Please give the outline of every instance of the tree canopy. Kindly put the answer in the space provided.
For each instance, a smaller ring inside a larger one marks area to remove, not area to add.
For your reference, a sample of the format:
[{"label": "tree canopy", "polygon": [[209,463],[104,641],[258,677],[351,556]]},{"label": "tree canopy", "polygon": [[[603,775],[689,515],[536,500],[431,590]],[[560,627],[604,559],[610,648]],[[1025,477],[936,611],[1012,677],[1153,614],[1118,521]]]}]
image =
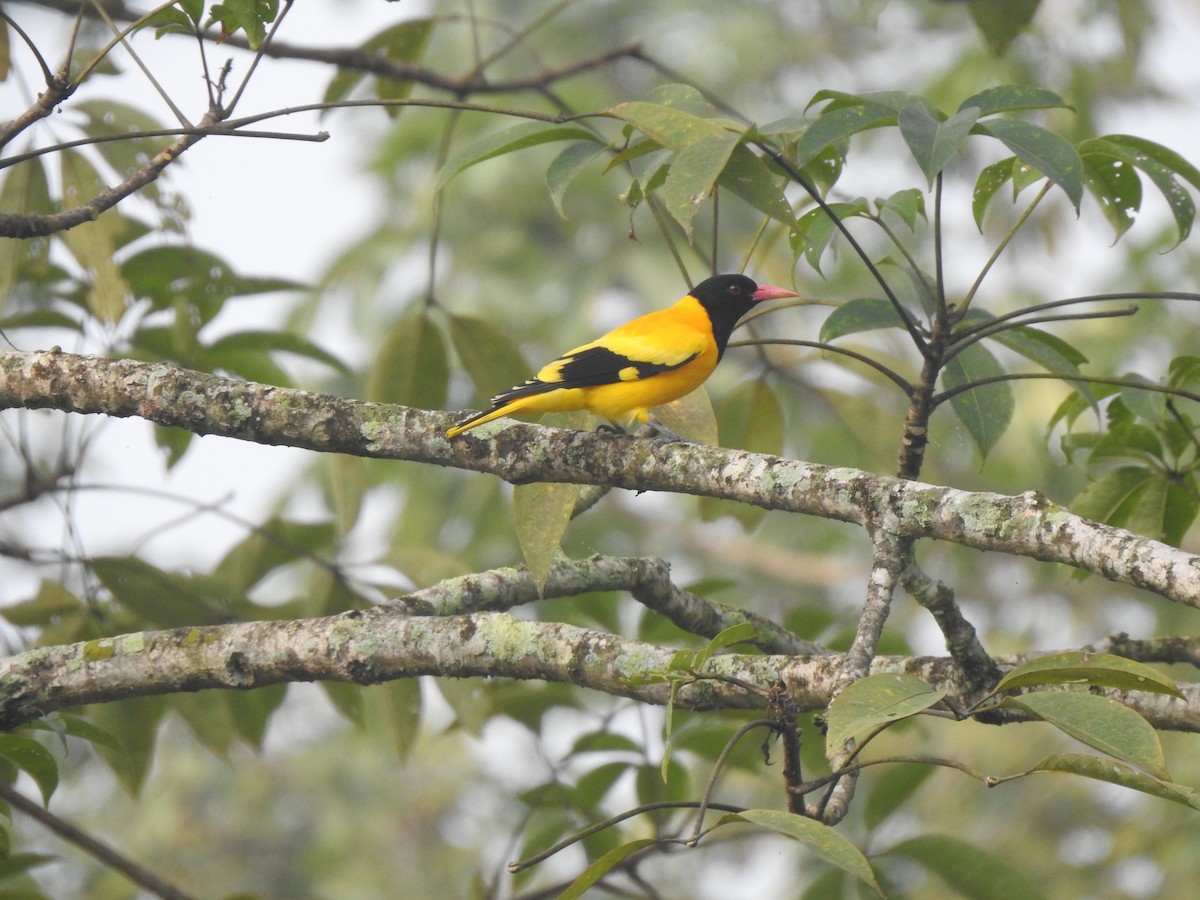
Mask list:
[{"label": "tree canopy", "polygon": [[[0,889],[10,896],[579,896],[594,890],[644,896],[1182,896],[1197,882],[1200,580],[1195,524],[1200,508],[1194,223],[1199,186],[1183,61],[1200,21],[1178,5],[955,2],[753,4],[594,2],[419,4],[29,2],[0,7],[0,74],[8,88],[0,133],[0,547],[0,799],[9,806]],[[580,412],[493,422],[449,440],[445,430],[562,351],[681,296],[712,273],[741,272],[797,291],[746,315],[708,386],[655,412],[688,442],[606,431]]]}]

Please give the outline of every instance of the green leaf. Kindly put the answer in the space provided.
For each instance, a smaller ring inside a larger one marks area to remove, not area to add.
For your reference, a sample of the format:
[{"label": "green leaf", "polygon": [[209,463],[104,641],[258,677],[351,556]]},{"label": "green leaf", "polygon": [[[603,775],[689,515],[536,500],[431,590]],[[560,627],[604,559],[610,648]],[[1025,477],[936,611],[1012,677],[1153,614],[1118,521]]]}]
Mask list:
[{"label": "green leaf", "polygon": [[819,336],[821,342],[828,343],[849,334],[885,328],[903,328],[903,322],[891,301],[879,298],[859,298],[844,302],[833,310],[822,324]]},{"label": "green leaf", "polygon": [[[393,63],[410,64],[420,63],[424,56],[436,19],[410,19],[387,28],[368,39],[361,46],[362,51],[373,56],[381,57]],[[369,75],[365,70],[346,67],[339,70],[330,80],[323,97],[324,103],[336,102],[346,98]],[[374,95],[382,99],[404,99],[410,95],[413,82],[407,79],[394,79],[379,75],[375,81]],[[390,108],[387,112],[393,116],[399,113],[399,108]]]},{"label": "green leaf", "polygon": [[1016,157],[1010,157],[986,167],[980,172],[973,190],[972,211],[978,229],[983,232],[983,219],[990,202],[1003,186],[1007,182],[1012,179],[1014,166],[1017,162]]},{"label": "green leaf", "polygon": [[[798,258],[802,254],[813,269],[821,273],[820,263],[835,234],[840,233],[835,222],[823,208],[814,208],[800,218],[791,233],[790,240],[794,256]],[[869,207],[864,199],[859,198],[852,202],[828,204],[828,209],[840,219],[869,214]]]},{"label": "green leaf", "polygon": [[673,155],[662,193],[667,211],[680,225],[689,239],[692,233],[692,221],[702,205],[709,197],[713,187],[741,138],[738,134],[722,130],[713,134],[701,136]]},{"label": "green leaf", "polygon": [[988,88],[964,100],[959,107],[960,111],[973,107],[978,108],[980,117],[1013,111],[1058,108],[1071,108],[1059,95],[1050,90],[1032,85],[1009,84]]},{"label": "green leaf", "polygon": [[703,665],[714,655],[724,649],[739,643],[753,642],[758,635],[754,625],[748,622],[743,622],[724,629],[714,636],[704,648],[698,652],[695,658],[695,667],[698,668]]},{"label": "green leaf", "polygon": [[141,30],[145,28],[155,28],[155,40],[161,39],[166,34],[181,34],[195,36],[198,31],[198,23],[186,13],[179,8],[181,4],[161,9],[143,21],[137,30]]},{"label": "green leaf", "polygon": [[917,217],[925,218],[924,194],[918,189],[910,188],[897,191],[885,199],[877,198],[875,204],[880,214],[889,209],[901,218],[909,228],[915,230]]},{"label": "green leaf", "polygon": [[1154,158],[1137,154],[1134,158],[1136,164],[1151,180],[1163,196],[1176,222],[1179,243],[1187,238],[1194,222],[1196,210],[1195,203],[1190,195],[1179,183],[1175,176],[1175,171]]},{"label": "green leaf", "polygon": [[493,158],[530,147],[557,141],[589,141],[599,144],[599,139],[593,132],[582,126],[570,123],[562,124],[533,121],[519,124],[475,140],[449,158],[437,175],[434,186],[435,191],[440,191],[454,178],[466,169]]},{"label": "green leaf", "polygon": [[1003,143],[1025,163],[1047,177],[1066,193],[1074,208],[1078,213],[1083,191],[1083,164],[1076,149],[1065,139],[1039,126],[1018,119],[995,118],[975,124],[973,132],[995,137]]},{"label": "green leaf", "polygon": [[1012,41],[1029,25],[1040,4],[1040,0],[1006,0],[1002,3],[997,3],[992,0],[969,0],[967,7],[977,27],[996,56],[1003,57]]},{"label": "green leaf", "polygon": [[870,864],[864,855],[851,843],[833,828],[813,819],[791,813],[767,809],[758,809],[722,816],[714,827],[740,822],[749,823],[799,841],[823,860],[857,878],[874,890],[879,896],[883,895]]},{"label": "green leaf", "polygon": [[425,312],[416,312],[399,320],[385,335],[367,380],[366,392],[368,400],[431,409],[445,408],[449,371],[448,353],[442,333]]},{"label": "green leaf", "polygon": [[[1070,376],[1081,375],[1079,366],[1088,361],[1086,356],[1070,344],[1054,335],[1029,326],[1020,326],[993,333],[989,338],[1032,361],[1052,373]],[[1085,382],[1066,381],[1095,408],[1096,398],[1091,386]],[[981,314],[979,318],[992,318]]]},{"label": "green leaf", "polygon": [[[0,213],[14,215],[45,214],[52,212],[54,208],[49,192],[48,180],[42,161],[35,158],[9,168],[0,187]],[[0,241],[0,310],[11,294],[14,287],[27,271],[44,269],[49,259],[49,242],[44,240],[27,240],[5,239]],[[7,29],[6,23],[0,31]]]},{"label": "green leaf", "polygon": [[64,585],[58,581],[42,580],[35,596],[29,599],[7,605],[0,609],[0,614],[16,627],[43,627],[61,616],[85,612],[89,607]]},{"label": "green leaf", "polygon": [[0,756],[8,760],[31,777],[38,786],[44,803],[48,803],[58,784],[59,775],[57,762],[47,748],[34,739],[11,733],[0,733]]},{"label": "green leaf", "polygon": [[[96,219],[61,232],[59,236],[79,264],[87,271],[89,278],[87,306],[92,315],[103,321],[115,323],[124,313],[129,289],[114,259],[117,250],[130,240],[132,223],[115,210],[109,210]],[[108,188],[99,174],[85,157],[75,151],[67,150],[60,154],[64,206],[76,207],[91,200]]]},{"label": "green leaf", "polygon": [[716,446],[718,442],[718,425],[709,396],[705,388],[701,386],[683,397],[653,409],[654,417],[667,428],[693,441],[710,446]]},{"label": "green leaf", "polygon": [[[836,102],[826,107],[804,132],[797,143],[795,151],[795,163],[801,166],[806,165],[832,147],[839,147],[854,134],[896,123],[897,110],[870,100],[869,95],[860,98],[856,96],[854,105],[840,105]],[[809,105],[834,96],[832,92],[821,92],[816,95]]]},{"label": "green leaf", "polygon": [[908,802],[918,789],[934,772],[937,767],[932,765],[903,764],[892,767],[883,774],[877,777],[867,793],[863,810],[865,823],[868,829],[873,830],[877,828],[893,814],[908,808]]},{"label": "green leaf", "polygon": [[905,840],[889,849],[886,854],[905,857],[919,863],[945,881],[954,890],[955,895],[976,900],[1011,900],[1018,897],[1024,900],[1036,900],[1047,897],[1038,883],[1034,881],[1018,867],[1017,862],[989,852],[964,840],[948,836],[927,834]]},{"label": "green leaf", "polygon": [[575,508],[582,486],[576,484],[554,483],[529,483],[516,485],[513,490],[513,506],[517,537],[528,569],[540,596],[549,572]]},{"label": "green leaf", "polygon": [[1072,774],[1082,776],[1129,788],[1196,809],[1200,809],[1200,794],[1192,787],[1151,777],[1110,759],[1083,754],[1056,754],[1042,760],[1030,771]]},{"label": "green leaf", "polygon": [[280,518],[275,518],[266,522],[228,550],[213,570],[212,577],[227,587],[232,595],[246,595],[265,578],[280,567],[314,556],[320,557],[332,551],[336,536],[333,524],[329,521],[315,522],[298,522]]},{"label": "green leaf", "polygon": [[739,136],[743,135],[744,127],[738,123],[731,120],[698,115],[676,107],[642,101],[635,101],[621,104],[608,110],[608,114],[627,122],[656,143],[677,153],[694,143],[705,138],[712,138],[729,133]]},{"label": "green leaf", "polygon": [[979,116],[979,109],[972,107],[967,107],[943,122],[925,103],[914,103],[903,107],[897,116],[900,132],[931,187],[935,178],[945,167],[950,160],[961,151]]},{"label": "green leaf", "polygon": [[1183,695],[1171,679],[1146,665],[1111,654],[1076,650],[1052,654],[1025,662],[1008,673],[994,688],[993,693],[999,693],[1011,688],[1042,684],[1069,683],[1086,684],[1123,690],[1137,690],[1168,694],[1182,699]]},{"label": "green leaf", "polygon": [[278,11],[278,0],[225,0],[225,2],[213,5],[210,11],[210,21],[219,22],[225,34],[232,34],[239,30],[243,30],[252,49],[257,49],[265,38],[268,25],[274,21]]},{"label": "green leaf", "polygon": [[577,176],[587,168],[593,160],[607,149],[592,142],[581,141],[568,146],[553,160],[547,169],[545,178],[554,207],[562,218],[567,219],[563,206],[563,200],[567,189]]},{"label": "green leaf", "polygon": [[1096,200],[1118,239],[1131,227],[1142,202],[1142,183],[1137,174],[1133,157],[1113,142],[1095,139],[1082,142],[1077,148],[1084,165],[1085,184]]},{"label": "green leaf", "polygon": [[306,338],[296,334],[280,331],[242,331],[227,335],[215,341],[206,348],[208,358],[224,368],[235,371],[230,364],[236,364],[236,360],[248,356],[264,356],[272,352],[289,353],[322,363],[348,376],[351,372],[350,368],[338,358]]},{"label": "green leaf", "polygon": [[[975,442],[984,461],[1011,422],[1015,405],[1012,389],[1008,382],[997,382],[971,388],[953,396],[950,401],[955,413]],[[987,349],[976,343],[952,357],[946,365],[943,375],[944,388],[951,389],[1006,374],[1002,366]]]},{"label": "green leaf", "polygon": [[739,144],[734,149],[718,180],[719,185],[731,191],[755,209],[787,225],[794,225],[795,217],[783,194],[779,180],[772,174],[765,161],[743,144]]},{"label": "green leaf", "polygon": [[530,370],[515,342],[502,330],[490,321],[479,317],[451,315],[449,319],[449,332],[451,343],[467,373],[476,387],[476,402],[486,403],[490,397],[509,387],[521,384],[530,374]]},{"label": "green leaf", "polygon": [[1072,509],[1080,516],[1120,527],[1126,523],[1133,509],[1151,481],[1156,478],[1155,473],[1140,466],[1124,466],[1105,473],[1102,477],[1091,483],[1072,500]]},{"label": "green leaf", "polygon": [[1152,160],[1172,173],[1184,179],[1196,190],[1200,190],[1200,170],[1176,152],[1162,145],[1144,138],[1123,134],[1106,135],[1103,139],[1133,153],[1135,162],[1140,165],[1144,162],[1143,158]]},{"label": "green leaf", "polygon": [[1018,697],[1006,697],[1000,702],[1003,707],[1021,709],[1037,716],[1075,739],[1161,779],[1169,781],[1162,748],[1154,728],[1138,713],[1106,697],[1075,691],[1055,691],[1024,694]]},{"label": "green leaf", "polygon": [[149,696],[102,704],[89,708],[88,717],[99,728],[117,737],[120,742],[120,750],[114,750],[102,745],[97,746],[98,751],[131,794],[137,795],[152,762],[158,724],[166,710],[166,701],[161,696]]},{"label": "green leaf", "polygon": [[189,575],[165,571],[135,557],[102,557],[90,560],[89,568],[113,596],[114,600],[138,616],[141,621],[153,627],[167,628],[228,623],[231,619],[229,586],[211,576]]},{"label": "green leaf", "polygon": [[933,688],[914,676],[895,674],[875,674],[852,683],[839,694],[830,705],[826,714],[828,728],[826,738],[827,747],[838,747],[856,736],[882,725],[915,715],[935,705],[944,698],[945,692]]},{"label": "green leaf", "polygon": [[[170,144],[172,137],[133,137],[136,133],[158,130],[164,127],[157,119],[138,108],[111,100],[84,100],[71,106],[86,117],[80,128],[87,136],[95,138],[116,135],[127,136],[121,140],[99,142],[94,145],[96,150],[114,170],[123,177],[145,166],[149,160]],[[152,182],[138,193],[148,192],[149,196],[156,197],[156,190]]]},{"label": "green leaf", "polygon": [[576,900],[597,883],[614,868],[636,853],[658,843],[656,839],[644,838],[626,843],[606,853],[593,863],[559,896],[559,900]]},{"label": "green leaf", "polygon": [[[740,383],[724,399],[721,405],[718,429],[722,446],[775,455],[782,451],[784,438],[783,407],[775,391],[762,378]],[[714,521],[722,515],[732,515],[748,530],[756,525],[766,513],[764,509],[746,504],[706,497],[700,500],[701,517],[706,521]]]}]

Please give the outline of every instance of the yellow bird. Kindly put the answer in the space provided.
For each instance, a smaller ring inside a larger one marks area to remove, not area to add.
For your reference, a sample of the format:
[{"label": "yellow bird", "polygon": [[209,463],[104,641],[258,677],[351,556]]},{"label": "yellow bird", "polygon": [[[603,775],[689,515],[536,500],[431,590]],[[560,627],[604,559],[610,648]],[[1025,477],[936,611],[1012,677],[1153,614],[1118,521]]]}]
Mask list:
[{"label": "yellow bird", "polygon": [[655,421],[648,410],[687,395],[708,379],[722,357],[731,334],[738,320],[760,301],[799,296],[793,291],[769,285],[759,287],[751,278],[736,273],[707,278],[671,307],[638,317],[591,342],[572,349],[541,369],[532,379],[492,398],[491,409],[474,415],[446,430],[449,438],[508,414],[587,410],[617,424],[648,423],[667,436],[678,437]]}]

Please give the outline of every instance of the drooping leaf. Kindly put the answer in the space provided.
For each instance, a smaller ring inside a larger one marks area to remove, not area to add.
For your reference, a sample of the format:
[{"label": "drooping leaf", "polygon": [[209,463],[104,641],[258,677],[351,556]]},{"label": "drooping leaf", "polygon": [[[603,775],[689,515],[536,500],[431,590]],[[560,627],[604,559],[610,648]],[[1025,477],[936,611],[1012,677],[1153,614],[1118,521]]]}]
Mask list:
[{"label": "drooping leaf", "polygon": [[644,838],[626,843],[606,853],[590,865],[563,893],[559,894],[559,900],[577,900],[606,875],[630,856],[657,843],[656,839]]},{"label": "drooping leaf", "polygon": [[[975,442],[984,460],[1011,424],[1015,403],[1011,386],[1003,381],[974,387],[954,395],[950,401],[953,410]],[[1007,374],[1002,366],[987,349],[977,342],[951,358],[946,365],[943,375],[944,387],[951,389]]]},{"label": "drooping leaf", "polygon": [[240,30],[244,31],[251,49],[257,49],[265,39],[268,27],[275,19],[278,12],[278,0],[224,0],[224,2],[213,5],[210,10],[210,21],[219,22],[225,35],[233,34]]},{"label": "drooping leaf", "polygon": [[228,586],[218,579],[208,576],[166,571],[135,557],[99,557],[91,560],[88,566],[117,602],[150,626],[164,628],[227,623],[231,617],[231,596]]},{"label": "drooping leaf", "polygon": [[575,178],[586,169],[593,159],[604,152],[604,147],[592,142],[579,141],[568,146],[548,166],[545,177],[552,201],[561,218],[567,218],[563,206],[563,202],[566,191]]},{"label": "drooping leaf", "polygon": [[853,844],[832,827],[807,817],[777,810],[759,809],[722,816],[715,827],[740,822],[750,823],[798,841],[826,862],[859,879],[882,898],[883,894],[869,861]]},{"label": "drooping leaf", "polygon": [[718,185],[731,191],[755,209],[786,225],[794,225],[795,219],[791,207],[785,199],[779,179],[773,174],[762,158],[754,153],[744,144],[737,144],[718,179]]},{"label": "drooping leaf", "polygon": [[1192,787],[1155,778],[1139,772],[1132,768],[1107,758],[1101,758],[1086,754],[1055,754],[1040,761],[1031,771],[1070,774],[1086,777],[1129,788],[1196,809],[1200,809],[1200,794]]},{"label": "drooping leaf", "polygon": [[967,7],[973,20],[989,46],[997,57],[1003,57],[1011,43],[1030,23],[1040,4],[1040,0],[1007,0],[1000,4],[987,0],[969,0]]},{"label": "drooping leaf", "polygon": [[1144,664],[1111,654],[1076,650],[1052,654],[1027,661],[1006,674],[992,692],[999,693],[1007,689],[1042,684],[1069,683],[1086,684],[1125,690],[1138,690],[1163,693],[1182,698],[1182,694],[1170,678]]},{"label": "drooping leaf", "polygon": [[882,725],[915,715],[937,704],[945,695],[944,691],[937,690],[914,676],[887,673],[872,675],[855,682],[843,690],[830,705],[826,714],[828,728],[826,738],[827,746],[838,747],[850,739]]},{"label": "drooping leaf", "polygon": [[158,725],[166,711],[166,700],[160,696],[146,696],[93,706],[88,711],[88,718],[101,729],[117,737],[120,743],[120,749],[114,750],[98,744],[97,749],[126,789],[134,796],[138,793],[153,760]]},{"label": "drooping leaf", "polygon": [[918,217],[925,218],[924,194],[917,188],[908,188],[896,192],[886,198],[877,198],[875,203],[879,213],[890,210],[900,217],[910,229],[915,229]]},{"label": "drooping leaf", "polygon": [[1084,173],[1082,160],[1074,147],[1062,137],[1039,126],[1019,119],[1003,118],[991,118],[975,124],[973,133],[984,134],[997,138],[1024,162],[1059,186],[1066,194],[1077,213],[1082,199]]},{"label": "drooping leaf", "polygon": [[1124,527],[1137,503],[1157,476],[1151,469],[1140,466],[1122,466],[1106,473],[1091,483],[1072,500],[1072,509],[1081,516],[1120,527]]},{"label": "drooping leaf", "polygon": [[1163,780],[1170,781],[1157,732],[1141,715],[1109,698],[1079,691],[1054,691],[1030,693],[1002,699],[1001,705],[1030,712],[1077,740]]},{"label": "drooping leaf", "polygon": [[688,237],[692,232],[692,221],[702,205],[709,197],[714,186],[738,144],[739,134],[723,130],[704,135],[693,141],[673,155],[668,175],[662,189],[662,195],[667,211],[680,225]]},{"label": "drooping leaf", "polygon": [[1003,186],[1012,179],[1016,157],[1010,157],[986,167],[980,172],[973,190],[972,207],[973,216],[977,226],[982,233],[983,227],[983,219],[990,202]]},{"label": "drooping leaf", "polygon": [[21,735],[9,733],[0,733],[0,757],[7,760],[29,775],[38,786],[44,803],[48,803],[58,784],[59,778],[58,765],[53,755],[39,741]]},{"label": "drooping leaf", "polygon": [[1081,143],[1078,148],[1084,166],[1085,184],[1096,200],[1115,233],[1115,239],[1119,239],[1131,226],[1142,202],[1142,183],[1137,174],[1132,156],[1117,145],[1100,139],[1093,139]]},{"label": "drooping leaf", "polygon": [[1176,176],[1183,179],[1196,191],[1200,191],[1200,170],[1175,151],[1148,139],[1124,134],[1105,135],[1104,140],[1130,153],[1136,166],[1144,170],[1162,193],[1176,220],[1180,241],[1184,240],[1190,232],[1195,216],[1195,203],[1176,180]]},{"label": "drooping leaf", "polygon": [[958,838],[944,835],[926,834],[905,840],[891,847],[886,854],[904,857],[918,863],[935,874],[954,890],[956,896],[967,897],[977,900],[1010,900],[1017,897],[1039,900],[1047,897],[1040,885],[1022,870],[1017,863]]},{"label": "drooping leaf", "polygon": [[580,125],[571,123],[560,124],[540,121],[522,123],[485,136],[471,142],[450,157],[437,175],[434,186],[435,191],[440,191],[455,177],[470,167],[505,154],[551,142],[564,141],[588,141],[599,144],[599,138],[590,130]]},{"label": "drooping leaf", "polygon": [[343,374],[350,374],[350,368],[334,355],[303,336],[284,331],[266,331],[252,330],[232,333],[218,339],[204,349],[204,357],[212,366],[250,378],[250,368],[253,361],[269,359],[271,353],[288,353],[324,364]]},{"label": "drooping leaf", "polygon": [[[835,222],[823,208],[814,208],[802,216],[798,221],[790,236],[793,254],[797,258],[802,255],[814,270],[821,273],[821,260],[833,238],[839,231]],[[869,208],[865,199],[859,198],[852,202],[828,204],[829,211],[840,219],[869,214]]]},{"label": "drooping leaf", "polygon": [[540,595],[578,500],[582,485],[559,483],[530,483],[516,485],[513,490],[513,506],[517,536],[527,567]]},{"label": "drooping leaf", "polygon": [[935,178],[945,167],[949,161],[961,151],[979,116],[979,110],[974,107],[967,107],[943,122],[926,103],[914,103],[904,107],[897,116],[900,132],[931,188]]},{"label": "drooping leaf", "polygon": [[[909,800],[934,771],[937,767],[930,765],[907,764],[891,767],[883,774],[875,778],[867,790],[863,810],[865,823],[868,829],[875,829],[893,814],[906,809]],[[865,788],[860,786],[860,793]]]},{"label": "drooping leaf", "polygon": [[422,311],[404,317],[395,323],[384,337],[367,379],[366,392],[368,399],[379,402],[392,403],[429,409],[445,408],[449,371],[448,356],[444,337],[432,319]]},{"label": "drooping leaf", "polygon": [[667,428],[684,437],[699,443],[715,447],[718,443],[718,423],[708,394],[705,388],[701,386],[683,397],[653,409],[654,418]]},{"label": "drooping leaf", "polygon": [[[45,170],[41,160],[36,158],[6,169],[0,189],[0,213],[12,215],[45,214],[54,211]],[[49,242],[42,240],[26,240],[0,239],[0,310],[2,310],[18,280],[30,271],[44,269],[49,260]]]},{"label": "drooping leaf", "polygon": [[[89,312],[101,321],[116,322],[125,312],[128,287],[114,259],[117,250],[130,239],[133,223],[116,210],[110,209],[98,217],[61,233],[61,239],[79,264],[87,271],[89,278],[87,305]],[[63,185],[63,200],[66,207],[75,207],[91,200],[107,188],[103,180],[87,158],[74,151],[66,150],[61,153],[61,174]]]},{"label": "drooping leaf", "polygon": [[[758,453],[779,454],[783,446],[783,408],[775,391],[760,378],[737,385],[721,403],[718,427],[721,445]],[[714,521],[722,515],[732,515],[748,530],[754,527],[766,513],[762,508],[746,504],[706,497],[700,500],[701,517],[706,521]]]}]

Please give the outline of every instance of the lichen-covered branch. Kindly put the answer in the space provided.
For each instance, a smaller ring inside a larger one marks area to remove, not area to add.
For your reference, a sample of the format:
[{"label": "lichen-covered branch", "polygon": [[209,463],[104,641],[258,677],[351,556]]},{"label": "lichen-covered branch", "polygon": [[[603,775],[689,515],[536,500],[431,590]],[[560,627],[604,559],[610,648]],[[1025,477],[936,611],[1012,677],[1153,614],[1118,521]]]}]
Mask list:
[{"label": "lichen-covered branch", "polygon": [[730,627],[744,623],[752,624],[758,636],[752,643],[767,653],[806,655],[830,653],[821,646],[805,640],[772,621],[751,611],[701,598],[678,587],[670,580],[670,565],[662,559],[636,557],[626,558],[595,555],[586,559],[557,561],[551,568],[541,592],[526,569],[507,567],[451,578],[393,601],[411,615],[453,615],[484,611],[503,611],[541,599],[607,591],[629,591],[635,599],[687,632],[709,638]]},{"label": "lichen-covered branch", "polygon": [[159,363],[142,363],[45,351],[0,353],[0,408],[52,408],[72,412],[132,416],[202,434],[216,434],[259,443],[425,463],[491,473],[515,483],[537,481],[608,485],[625,489],[670,491],[731,499],[767,508],[862,524],[880,520],[890,508],[898,537],[947,540],[968,547],[1064,564],[1145,589],[1179,603],[1200,608],[1200,557],[1131,532],[1083,519],[1034,492],[1013,496],[959,490],[773,456],[712,447],[496,422],[449,442],[443,435],[459,414],[371,403],[229,379]]},{"label": "lichen-covered branch", "polygon": [[[668,682],[653,677],[669,669],[677,648],[658,646],[600,631],[560,623],[527,621],[505,613],[488,612],[451,616],[411,616],[394,607],[382,606],[322,618],[253,622],[135,633],[119,637],[30,650],[0,661],[0,730],[7,730],[63,708],[140,696],[212,689],[245,690],[280,683],[328,680],[366,684],[425,675],[448,677],[499,677],[567,683],[652,704],[665,704],[669,694]],[[676,709],[762,709],[764,695],[779,684],[799,713],[827,707],[842,663],[840,654],[805,656],[721,654],[707,661],[701,678],[676,692]],[[1187,700],[1137,693],[1113,694],[1160,728],[1200,732],[1200,685],[1179,684]],[[958,669],[950,657],[877,657],[873,672],[905,672],[945,691],[952,706],[966,701],[957,684]],[[1005,668],[1021,660],[1013,657],[996,661]],[[1006,720],[1025,717],[1006,713]]]}]

